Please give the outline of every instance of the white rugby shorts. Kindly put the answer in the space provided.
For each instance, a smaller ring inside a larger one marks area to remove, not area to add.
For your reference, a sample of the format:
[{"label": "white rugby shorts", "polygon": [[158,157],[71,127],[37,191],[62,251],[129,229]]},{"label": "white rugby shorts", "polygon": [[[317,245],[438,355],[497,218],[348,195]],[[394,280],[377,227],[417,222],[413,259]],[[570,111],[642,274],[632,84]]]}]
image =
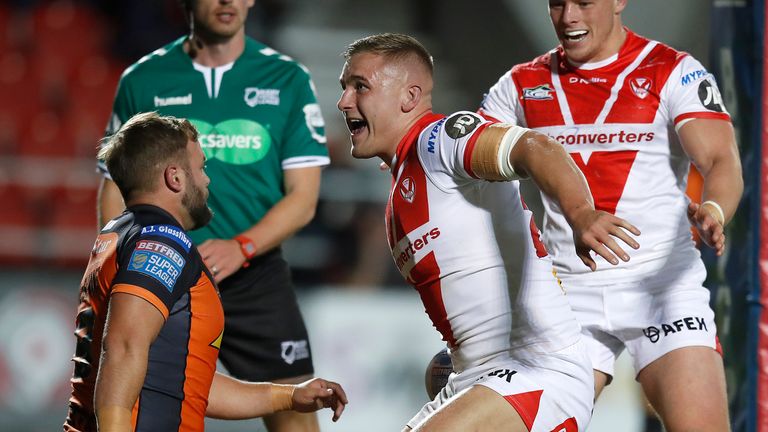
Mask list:
[{"label": "white rugby shorts", "polygon": [[710,291],[703,286],[706,271],[701,261],[697,261],[685,266],[653,272],[646,276],[639,276],[634,280],[611,281],[590,279],[589,275],[572,278],[561,278],[572,308],[582,328],[583,339],[595,369],[613,376],[615,360],[626,347],[633,360],[636,375],[647,365],[675,349],[692,346],[705,346],[721,351],[716,336],[714,313],[709,304]]},{"label": "white rugby shorts", "polygon": [[594,396],[593,374],[587,354],[581,341],[567,348],[550,354],[543,354],[524,359],[497,359],[482,365],[469,368],[463,372],[451,374],[447,384],[437,396],[423,407],[407,424],[412,429],[424,421],[441,406],[447,403],[457,394],[475,385],[482,385],[489,388],[509,402],[510,408],[516,410],[531,432],[577,432],[586,430],[592,412]]}]

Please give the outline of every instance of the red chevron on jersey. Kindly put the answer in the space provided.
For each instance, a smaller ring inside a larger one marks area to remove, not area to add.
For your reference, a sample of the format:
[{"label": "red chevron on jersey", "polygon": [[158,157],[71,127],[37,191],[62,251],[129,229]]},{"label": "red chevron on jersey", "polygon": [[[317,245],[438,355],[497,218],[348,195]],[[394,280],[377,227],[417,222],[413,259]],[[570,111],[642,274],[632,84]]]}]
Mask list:
[{"label": "red chevron on jersey", "polygon": [[424,257],[419,264],[421,269],[431,273],[434,277],[416,286],[418,292],[425,308],[427,314],[435,327],[450,347],[454,347],[458,344],[447,316],[446,308],[444,303],[439,275],[439,269],[433,252]]},{"label": "red chevron on jersey", "polygon": [[595,200],[595,208],[615,215],[617,205],[623,193],[626,181],[638,151],[626,150],[628,151],[604,152],[593,152],[586,163],[580,153],[570,153],[573,159],[586,178]]},{"label": "red chevron on jersey", "polygon": [[395,235],[396,240],[392,249],[393,256],[401,273],[417,286],[432,282],[439,278],[440,270],[437,265],[431,266],[418,261],[433,253],[434,242],[440,235],[439,226],[430,224],[430,212],[428,200],[426,176],[414,153],[411,153],[406,161],[400,164],[400,174],[396,177],[397,183],[391,193],[389,204],[391,208],[389,212],[390,216],[391,230]]},{"label": "red chevron on jersey", "polygon": [[[676,132],[685,122],[697,119],[730,120],[714,78],[696,59],[661,43],[646,39],[626,29],[627,38],[617,54],[602,61],[584,64],[571,64],[560,47],[523,65],[516,65],[493,86],[483,102],[481,114],[504,122],[526,126],[548,135],[563,145],[584,173],[598,208],[628,220],[642,231],[641,249],[628,251],[632,261],[619,267],[634,267],[650,261],[661,263],[670,255],[675,256],[691,250],[690,228],[685,215],[687,203],[684,193],[690,160],[682,146]],[[589,272],[574,251],[571,229],[557,205],[543,196],[545,212],[544,241],[549,252],[554,254],[556,271],[564,276]],[[618,267],[614,272],[629,277],[629,273]],[[603,266],[603,273],[613,271],[610,266]],[[648,205],[653,205],[653,212],[648,212]]]},{"label": "red chevron on jersey", "polygon": [[400,172],[396,179],[397,183],[392,191],[389,203],[392,228],[391,232],[395,233],[397,240],[392,250],[397,267],[408,281],[413,284],[419,293],[426,311],[434,326],[450,346],[455,346],[456,342],[447,315],[443,300],[440,279],[440,269],[435,258],[434,245],[440,234],[440,227],[430,225],[430,219],[426,180],[426,176],[415,152],[407,152],[405,161],[396,165]]},{"label": "red chevron on jersey", "polygon": [[[440,280],[440,269],[436,261],[433,246],[440,235],[439,227],[429,225],[430,219],[426,180],[426,176],[415,152],[410,151],[416,135],[409,133],[398,146],[398,158],[393,165],[393,169],[398,169],[398,174],[394,177],[386,214],[391,237],[390,242],[396,265],[403,275],[419,292],[427,314],[445,341],[454,346],[456,341],[449,323],[443,301]],[[428,123],[442,116],[427,116],[418,123]],[[410,132],[421,132],[421,128],[417,127]]]}]

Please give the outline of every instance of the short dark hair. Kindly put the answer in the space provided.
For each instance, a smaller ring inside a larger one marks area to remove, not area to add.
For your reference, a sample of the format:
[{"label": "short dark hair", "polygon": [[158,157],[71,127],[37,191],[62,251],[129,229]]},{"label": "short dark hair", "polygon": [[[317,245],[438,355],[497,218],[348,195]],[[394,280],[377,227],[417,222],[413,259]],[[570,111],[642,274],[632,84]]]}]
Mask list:
[{"label": "short dark hair", "polygon": [[161,116],[155,112],[147,112],[138,114],[129,119],[117,132],[105,140],[98,154],[99,158],[105,161],[107,168],[112,179],[118,187],[124,199],[128,200],[136,193],[155,191],[158,176],[168,162],[175,162],[189,169],[189,163],[186,153],[188,141],[197,141],[198,137],[197,129],[187,120],[168,116]]},{"label": "short dark hair", "polygon": [[419,41],[412,37],[404,34],[390,33],[383,33],[359,39],[350,44],[342,54],[346,60],[357,54],[370,52],[384,56],[391,60],[407,60],[414,57],[432,74],[434,66],[432,57],[428,51]]}]

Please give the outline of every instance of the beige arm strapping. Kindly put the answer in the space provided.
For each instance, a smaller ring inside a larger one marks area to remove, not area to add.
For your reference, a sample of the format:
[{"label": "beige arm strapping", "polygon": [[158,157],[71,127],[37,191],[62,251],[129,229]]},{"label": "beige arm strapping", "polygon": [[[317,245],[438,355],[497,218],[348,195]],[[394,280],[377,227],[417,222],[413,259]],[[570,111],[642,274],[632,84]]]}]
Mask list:
[{"label": "beige arm strapping", "polygon": [[515,172],[509,160],[509,155],[512,149],[522,135],[529,131],[529,129],[504,123],[497,123],[489,126],[483,130],[477,140],[471,156],[471,169],[477,177],[493,181],[507,181],[516,180],[520,178]]}]

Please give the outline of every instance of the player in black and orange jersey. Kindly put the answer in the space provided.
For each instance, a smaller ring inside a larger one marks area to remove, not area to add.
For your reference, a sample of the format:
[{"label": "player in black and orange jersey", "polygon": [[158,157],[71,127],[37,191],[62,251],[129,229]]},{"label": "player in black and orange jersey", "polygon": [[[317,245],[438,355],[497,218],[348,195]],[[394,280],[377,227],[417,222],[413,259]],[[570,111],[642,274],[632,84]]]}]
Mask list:
[{"label": "player in black and orange jersey", "polygon": [[95,242],[87,269],[81,283],[76,334],[78,339],[68,416],[64,425],[64,431],[125,430],[202,431],[205,416],[229,419],[251,418],[289,409],[307,413],[325,407],[333,408],[335,421],[341,414],[348,399],[339,384],[316,378],[298,385],[278,385],[267,383],[247,383],[216,373],[216,362],[224,328],[224,316],[214,279],[185,231],[205,225],[213,216],[206,204],[209,179],[205,172],[205,157],[197,140],[197,132],[188,121],[147,112],[133,117],[104,146],[101,153],[127,205],[126,211],[105,225]]}]

